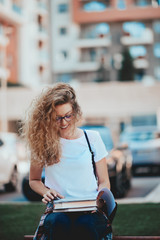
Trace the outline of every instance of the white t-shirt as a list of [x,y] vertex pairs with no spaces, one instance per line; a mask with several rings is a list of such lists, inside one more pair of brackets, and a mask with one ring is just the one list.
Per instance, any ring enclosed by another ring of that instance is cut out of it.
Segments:
[[[76,198],[80,199],[87,198],[92,198],[97,196],[97,182],[93,171],[92,158],[91,153],[88,146],[87,141],[84,134],[79,138],[71,140],[62,138],[60,140],[62,148],[62,156],[59,163],[51,165],[45,168],[45,185],[50,188],[54,189],[61,194],[67,198]],[[92,150],[94,153],[94,159],[96,163],[108,155],[104,144],[98,132],[91,130],[86,130]]]

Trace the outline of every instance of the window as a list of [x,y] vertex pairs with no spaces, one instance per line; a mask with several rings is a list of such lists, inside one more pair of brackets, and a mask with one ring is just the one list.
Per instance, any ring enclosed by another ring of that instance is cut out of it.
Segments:
[[59,75],[57,80],[59,81],[57,82],[62,82],[69,83],[72,79],[72,75],[70,74],[62,74],[60,75]]
[[61,27],[59,30],[59,34],[62,35],[66,35],[67,33],[67,28],[65,27]]
[[110,7],[110,2],[109,0],[107,1],[92,1],[88,3],[84,4],[83,9],[88,12],[97,11],[103,11],[107,8]]
[[64,59],[66,59],[68,56],[68,52],[66,50],[62,50],[61,53]]
[[160,43],[155,43],[154,46],[154,51],[153,49],[154,53],[154,56],[158,58],[160,58]]
[[47,10],[47,5],[45,1],[46,0],[37,0],[37,6],[43,9]]
[[117,8],[121,10],[122,10],[126,9],[126,5],[125,0],[118,0],[117,3]]
[[61,63],[65,61],[68,57],[68,51],[64,50],[59,51],[56,55],[56,57],[55,57],[57,62]]
[[155,33],[160,34],[160,21],[157,21],[153,23],[153,28],[155,32]]
[[152,0],[135,0],[135,5],[137,6],[144,7],[148,6],[152,6]]
[[96,59],[96,53],[95,49],[90,49],[89,53],[90,57],[90,61],[94,62]]
[[0,139],[0,147],[4,145],[3,141]]
[[22,4],[20,0],[13,0],[12,3],[12,8],[16,13],[21,14],[22,13],[22,9],[21,4]]
[[155,67],[154,72],[156,79],[158,79],[160,82],[160,66],[156,66],[158,67]]
[[[148,115],[134,116],[131,118],[132,126],[142,126],[146,125],[151,126],[152,124],[152,126],[157,124],[157,122],[156,115],[152,114],[154,115]],[[135,137],[137,134],[137,137],[140,133],[138,135],[136,132]],[[152,134],[151,135],[152,137]]]
[[64,13],[68,12],[68,4],[64,3],[63,4],[59,4],[58,7],[58,12],[60,13]]
[[100,23],[99,25],[98,23],[94,30],[95,35],[98,36],[105,35],[109,33],[110,29],[109,25],[106,23]]

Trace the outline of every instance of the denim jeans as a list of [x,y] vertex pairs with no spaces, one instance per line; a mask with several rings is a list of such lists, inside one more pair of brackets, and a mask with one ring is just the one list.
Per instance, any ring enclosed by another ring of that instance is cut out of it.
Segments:
[[[107,227],[108,221],[107,217],[100,212],[96,211],[92,213],[90,212],[67,212],[69,213],[61,212],[49,213],[45,220],[44,225],[45,233],[48,239],[51,240],[62,240],[66,239],[81,240],[93,240],[108,239],[104,237],[107,235],[108,231]],[[106,189],[105,190],[105,199],[107,199],[106,204],[107,211],[110,215],[115,207],[115,203],[114,198],[110,190]]]

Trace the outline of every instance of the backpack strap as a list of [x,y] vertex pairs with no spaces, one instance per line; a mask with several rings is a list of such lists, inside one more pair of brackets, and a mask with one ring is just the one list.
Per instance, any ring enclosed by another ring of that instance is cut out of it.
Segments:
[[92,156],[92,159],[93,171],[96,178],[97,180],[96,172],[96,168],[94,158],[94,153],[91,148],[91,147],[88,136],[85,130],[84,129],[84,133],[87,141],[88,146]]

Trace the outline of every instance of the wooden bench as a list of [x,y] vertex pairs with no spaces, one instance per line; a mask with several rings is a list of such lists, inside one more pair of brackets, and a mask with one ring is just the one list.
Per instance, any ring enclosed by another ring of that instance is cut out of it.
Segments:
[[[160,240],[160,236],[113,236],[113,240],[137,240],[135,239],[140,240]],[[24,238],[24,240],[33,240],[33,235],[25,235]]]

